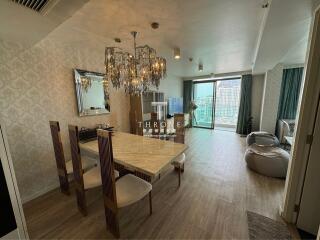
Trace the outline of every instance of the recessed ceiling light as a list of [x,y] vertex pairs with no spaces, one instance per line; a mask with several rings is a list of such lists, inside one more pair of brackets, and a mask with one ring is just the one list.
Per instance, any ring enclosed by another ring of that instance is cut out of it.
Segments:
[[174,59],[180,59],[181,57],[180,52],[180,48],[174,48]]

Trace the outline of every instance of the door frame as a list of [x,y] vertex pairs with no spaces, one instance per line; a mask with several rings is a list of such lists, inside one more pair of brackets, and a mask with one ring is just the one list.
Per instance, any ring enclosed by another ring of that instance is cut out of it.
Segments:
[[[313,125],[314,130],[313,133],[313,142],[311,145],[310,150],[308,154],[308,159],[305,174],[303,180],[303,186],[299,204],[299,210],[297,216],[297,220],[296,224],[298,228],[310,233],[316,235],[318,231],[318,224],[315,226],[313,221],[310,221],[310,217],[312,214],[319,213],[320,209],[316,207],[316,209],[309,207],[318,205],[319,195],[314,196],[314,187],[318,181],[318,175],[319,177],[318,171],[320,166],[317,160],[318,160],[320,133],[320,96],[319,94],[318,105],[318,109],[314,124]],[[317,220],[320,224],[320,216],[318,216]]]
[[4,173],[9,193],[12,206],[16,221],[17,229],[3,237],[4,239],[9,238],[15,238],[19,237],[19,239],[29,239],[26,222],[22,205],[19,191],[15,175],[14,168],[11,156],[8,142],[4,125],[0,118],[0,153],[2,166]]
[[[241,85],[241,80],[242,80],[241,76],[238,76],[234,77],[229,77],[216,79],[202,80],[193,80],[193,85],[197,84],[206,83],[214,83],[213,92],[213,105],[212,118],[213,120],[211,124],[211,128],[208,127],[196,126],[193,125],[194,128],[197,128],[212,129],[210,130],[215,129],[216,108],[216,86],[218,81],[238,80],[239,79]],[[194,100],[194,86],[192,96]],[[240,93],[241,95],[241,91],[240,89]]]
[[296,224],[303,187],[303,184],[306,172],[306,168],[308,161],[308,157],[311,146],[311,144],[308,140],[309,136],[313,134],[314,123],[317,112],[319,95],[320,95],[320,86],[319,82],[320,76],[320,11],[319,7],[314,11],[313,18],[313,22],[310,30],[307,55],[306,56],[306,64],[304,69],[302,85],[302,93],[299,98],[296,129],[293,142],[285,185],[284,196],[283,202],[280,207],[280,214],[287,222]]

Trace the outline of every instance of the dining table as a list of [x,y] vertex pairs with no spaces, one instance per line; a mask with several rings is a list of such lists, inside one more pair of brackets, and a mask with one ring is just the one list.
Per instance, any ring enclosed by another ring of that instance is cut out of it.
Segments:
[[[188,146],[186,144],[176,143],[172,141],[160,140],[160,139],[131,134],[123,132],[112,132],[112,143],[114,163],[115,169],[121,172],[123,170],[132,172],[137,176],[149,182],[153,182],[153,180],[160,176],[160,173],[165,169],[180,155],[187,150]],[[96,140],[85,142],[80,142],[79,145],[81,152],[87,152],[96,157],[99,157],[98,141]]]

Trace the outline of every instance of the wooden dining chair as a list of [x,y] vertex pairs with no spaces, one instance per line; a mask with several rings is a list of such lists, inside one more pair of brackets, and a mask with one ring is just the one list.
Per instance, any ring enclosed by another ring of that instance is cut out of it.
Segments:
[[160,136],[160,121],[156,118],[158,118],[158,116],[156,112],[151,112],[151,122],[152,136],[154,138],[159,138]]
[[132,109],[129,113],[130,123],[130,133],[137,135],[143,136],[143,122],[142,120],[140,121],[137,116],[138,116],[137,112],[133,110]]
[[101,172],[103,194],[105,211],[106,223],[107,227],[114,236],[118,238],[120,237],[120,233],[118,215],[118,209],[132,204],[140,200],[149,194],[149,204],[150,216],[152,213],[152,197],[151,193],[152,189],[152,185],[144,180],[131,174],[127,174],[116,181],[113,173],[114,171],[114,164],[112,144],[112,139],[111,132],[104,130],[98,130],[98,141]]
[[71,152],[73,168],[76,195],[78,208],[81,213],[85,216],[87,215],[87,207],[86,200],[85,191],[92,188],[98,187],[102,185],[101,178],[100,168],[101,167],[97,166],[84,173],[82,169],[82,164],[80,152],[78,126],[69,125],[69,133]]
[[160,121],[160,139],[163,140],[167,140],[169,139],[167,135],[168,132],[167,131],[168,127],[167,129],[167,120],[163,120],[165,121]]
[[[185,140],[185,135],[184,118],[184,114],[174,114],[174,126],[176,131],[175,133],[174,142],[184,144]],[[181,184],[181,173],[184,172],[184,165],[186,157],[185,153],[183,153],[179,155],[172,163],[177,171],[178,169],[179,183],[179,188]]]
[[[66,161],[65,159],[62,141],[61,140],[60,125],[58,121],[49,121],[51,132],[55,156],[59,179],[61,192],[68,195],[70,194],[69,185],[69,176],[73,174],[72,160]],[[84,171],[93,167],[94,167],[95,163],[94,159],[84,158],[82,162],[82,166]]]
[[59,122],[55,121],[50,121],[50,126],[51,132],[54,151],[55,155],[56,163],[60,185],[60,189],[62,193],[69,195],[70,194],[68,176],[63,147],[61,139],[60,128]]

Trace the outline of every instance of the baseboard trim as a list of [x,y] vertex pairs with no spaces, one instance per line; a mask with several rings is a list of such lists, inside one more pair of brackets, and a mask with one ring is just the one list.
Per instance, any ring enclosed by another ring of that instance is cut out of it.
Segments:
[[55,183],[51,185],[50,185],[44,189],[26,197],[22,198],[22,204],[28,203],[28,202],[33,200],[53,190],[57,188],[59,188],[59,183],[57,183],[59,182]]

